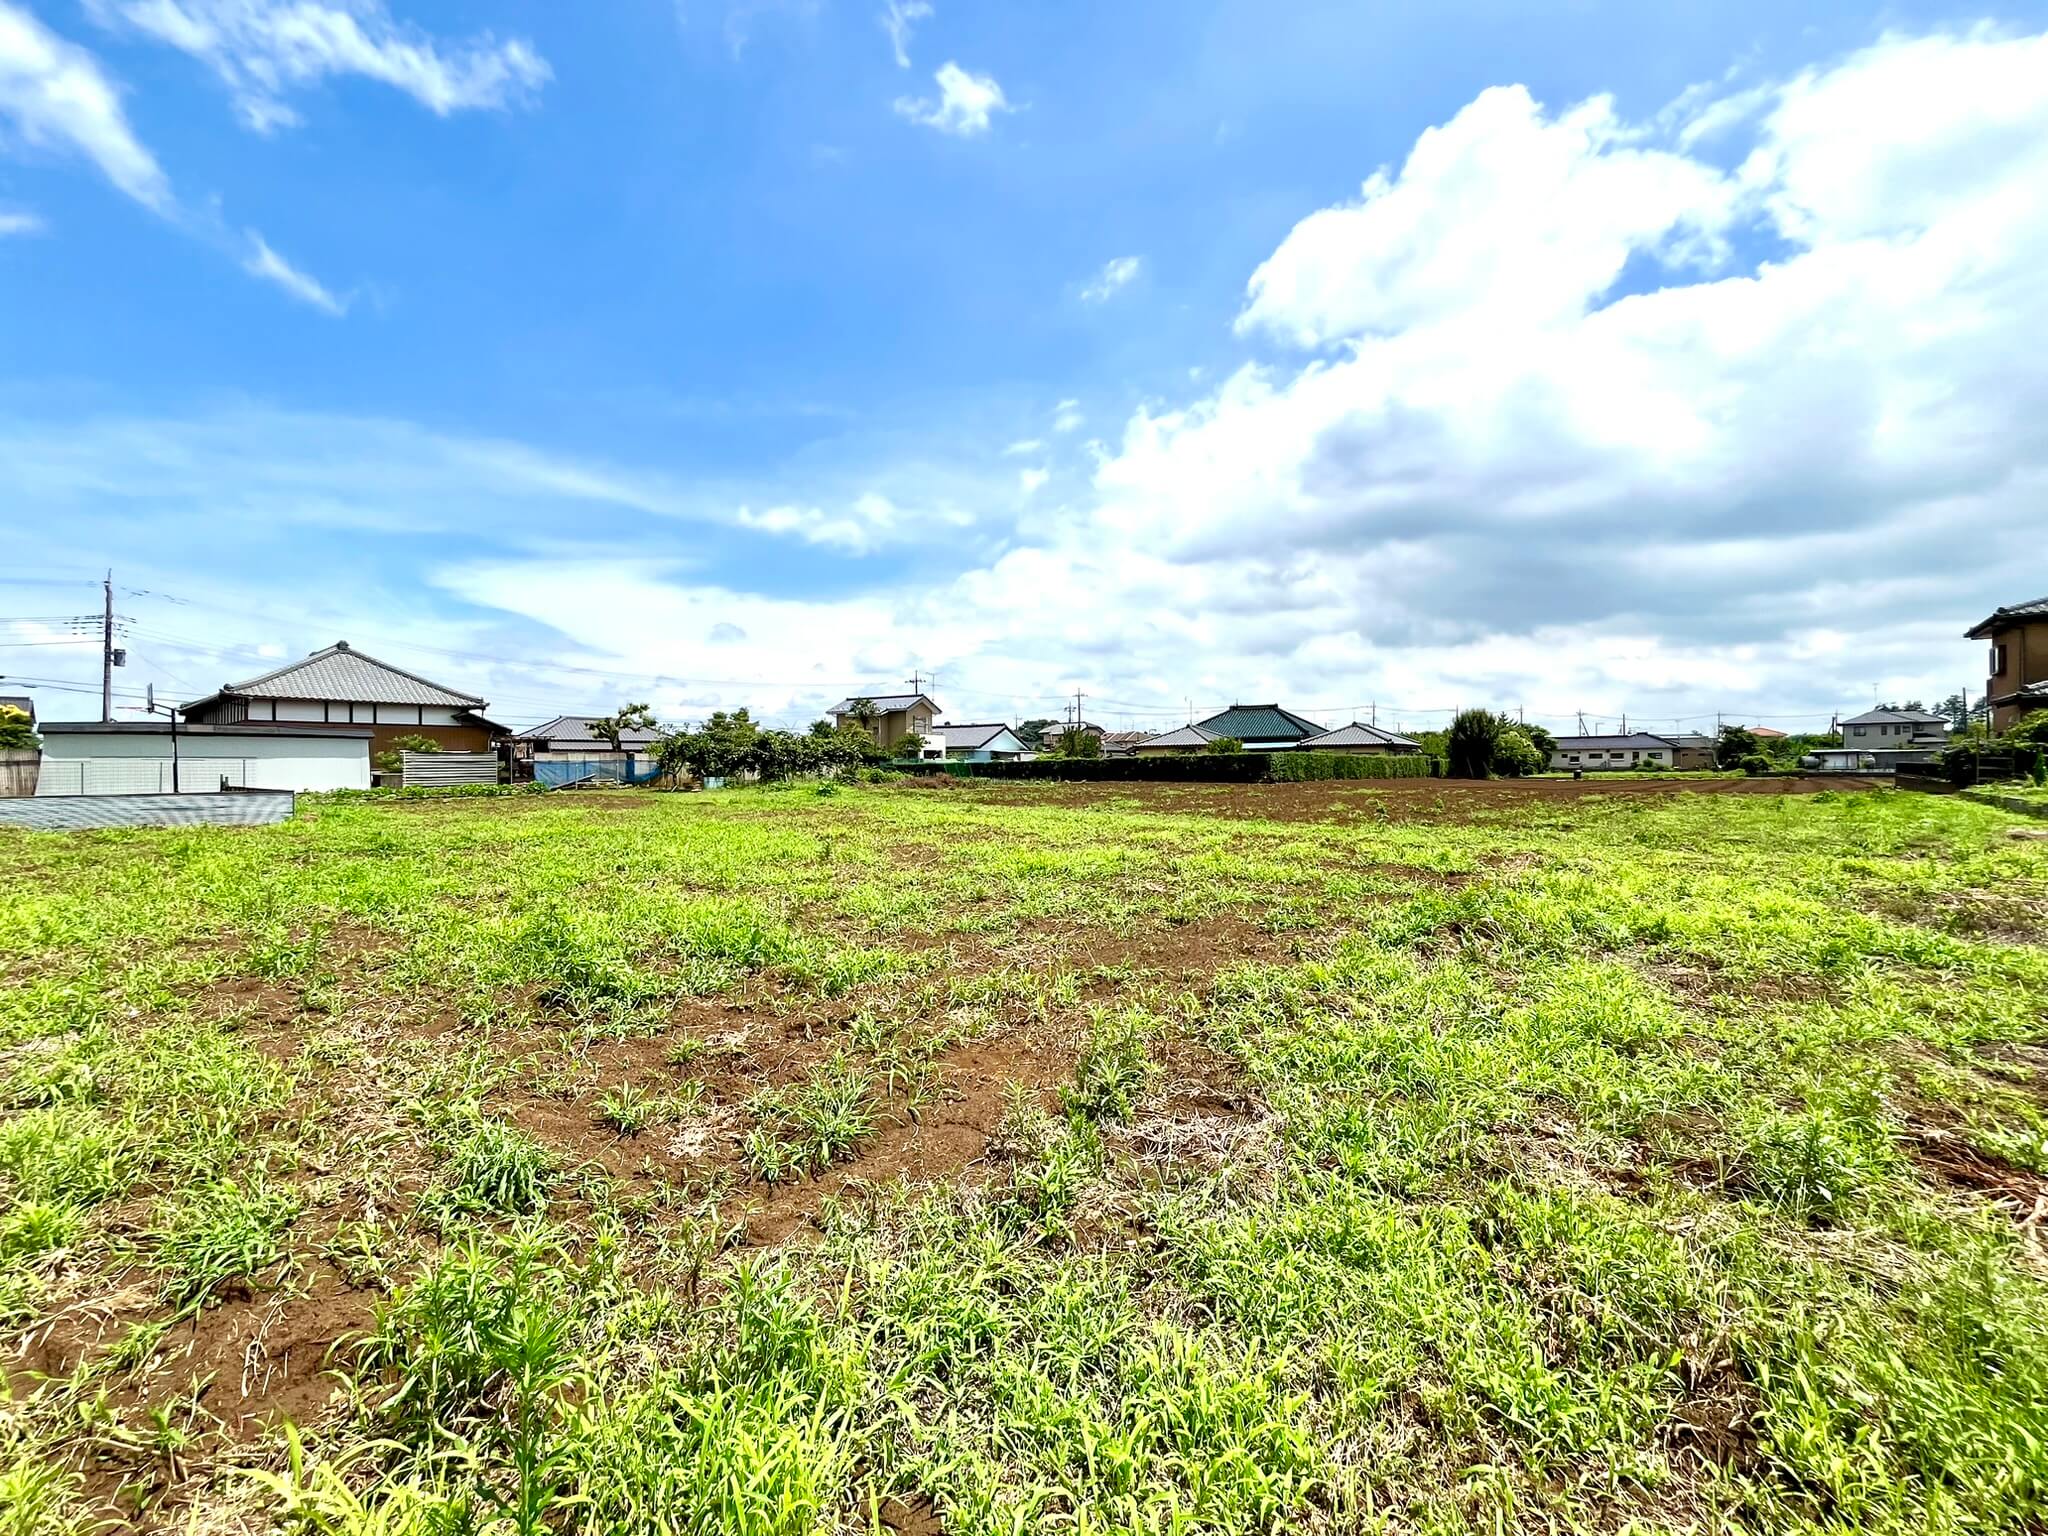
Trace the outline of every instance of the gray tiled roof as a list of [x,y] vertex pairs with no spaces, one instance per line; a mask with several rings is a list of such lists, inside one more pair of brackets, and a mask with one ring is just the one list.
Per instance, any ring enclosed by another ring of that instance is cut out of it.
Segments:
[[934,728],[934,733],[943,739],[943,744],[947,749],[974,750],[985,746],[1010,729],[1005,723],[938,724]]
[[1556,750],[1566,752],[1592,750],[1634,749],[1641,750],[1662,750],[1671,748],[1674,744],[1670,739],[1648,733],[1637,732],[1623,735],[1568,736],[1555,738]]
[[1949,724],[1947,717],[1922,710],[1872,709],[1859,715],[1844,718],[1837,723],[1844,725],[1862,725],[1886,723],[1899,724]]
[[250,697],[434,706],[481,709],[486,700],[447,689],[338,642],[301,660],[253,678],[223,686],[220,694]]
[[1966,638],[1986,638],[2000,630],[2019,623],[2048,618],[2048,595],[2037,599],[1998,608],[1987,618],[1966,632]]
[[1310,751],[1328,748],[1366,746],[1379,746],[1397,749],[1409,748],[1420,750],[1420,744],[1410,739],[1367,723],[1353,721],[1346,725],[1299,742],[1301,749]]
[[839,715],[849,712],[857,698],[865,698],[881,714],[907,710],[920,701],[936,711],[939,706],[929,696],[921,694],[905,695],[854,695],[841,700],[827,710],[826,714]]
[[1199,725],[1190,724],[1170,731],[1149,737],[1138,745],[1144,747],[1203,747],[1217,738],[1216,734]]
[[[602,746],[609,750],[609,741],[596,735],[592,728],[595,721],[603,717],[581,716],[563,716],[518,733],[514,740],[549,742],[557,746]],[[621,733],[622,746],[650,746],[661,738],[659,729],[631,729]]]

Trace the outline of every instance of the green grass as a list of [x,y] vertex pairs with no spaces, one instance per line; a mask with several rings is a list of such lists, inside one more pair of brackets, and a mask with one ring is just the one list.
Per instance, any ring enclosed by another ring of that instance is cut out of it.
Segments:
[[[2005,836],[2026,819],[1953,797],[1861,792],[1767,797],[1672,793],[1460,806],[1458,786],[1331,782],[1328,821],[1259,820],[1260,788],[1020,785],[589,799],[311,800],[283,827],[0,838],[0,1309],[8,1394],[0,1422],[0,1531],[83,1532],[110,1518],[290,1532],[853,1533],[933,1513],[948,1532],[2034,1532],[2048,1525],[2048,1235],[2027,1220],[2048,1190],[2048,844]],[[331,1359],[293,1344],[292,1379],[335,1369],[336,1397],[232,1447],[217,1422],[307,1307],[351,1315]],[[209,1360],[185,1353],[187,1330],[236,1316],[243,1330]],[[745,1247],[760,1205],[802,1212],[778,1247]],[[908,1147],[930,1157],[922,1181],[866,1177]]]

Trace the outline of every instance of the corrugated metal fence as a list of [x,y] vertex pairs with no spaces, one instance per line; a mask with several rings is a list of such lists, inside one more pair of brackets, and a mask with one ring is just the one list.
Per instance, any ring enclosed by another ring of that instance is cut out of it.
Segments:
[[290,791],[245,791],[234,793],[75,795],[0,800],[0,825],[39,831],[76,831],[114,828],[267,825],[291,819],[296,798]]
[[499,760],[494,753],[418,753],[407,751],[401,753],[401,786],[405,788],[478,784],[494,785],[500,782]]
[[545,759],[534,763],[535,781],[552,789],[573,784],[603,782],[637,784],[650,783],[660,775],[658,763],[651,757],[637,757],[629,753],[624,758],[608,757],[585,760]]

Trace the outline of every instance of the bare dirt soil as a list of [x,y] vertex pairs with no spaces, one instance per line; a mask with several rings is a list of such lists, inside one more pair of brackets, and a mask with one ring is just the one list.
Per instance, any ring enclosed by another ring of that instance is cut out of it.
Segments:
[[1616,778],[1492,780],[1390,779],[1232,785],[1139,783],[975,784],[975,791],[999,802],[1088,806],[1114,802],[1121,809],[1241,819],[1336,822],[1380,815],[1399,821],[1465,821],[1540,804],[1577,802],[1615,796],[1634,798],[1683,794],[1804,795],[1827,790],[1872,790],[1885,781],[1853,776],[1803,776],[1779,778]]

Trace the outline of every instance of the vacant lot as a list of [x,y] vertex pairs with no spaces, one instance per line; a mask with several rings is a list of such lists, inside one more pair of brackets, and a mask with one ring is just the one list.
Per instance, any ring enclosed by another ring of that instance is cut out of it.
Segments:
[[202,1531],[483,1532],[1778,1530],[2041,1531],[2048,1508],[2048,844],[2006,835],[2027,820],[1961,800],[1852,789],[1382,784],[1229,787],[991,786],[318,805],[281,828],[0,838],[0,1533],[81,1530],[105,1521]]

